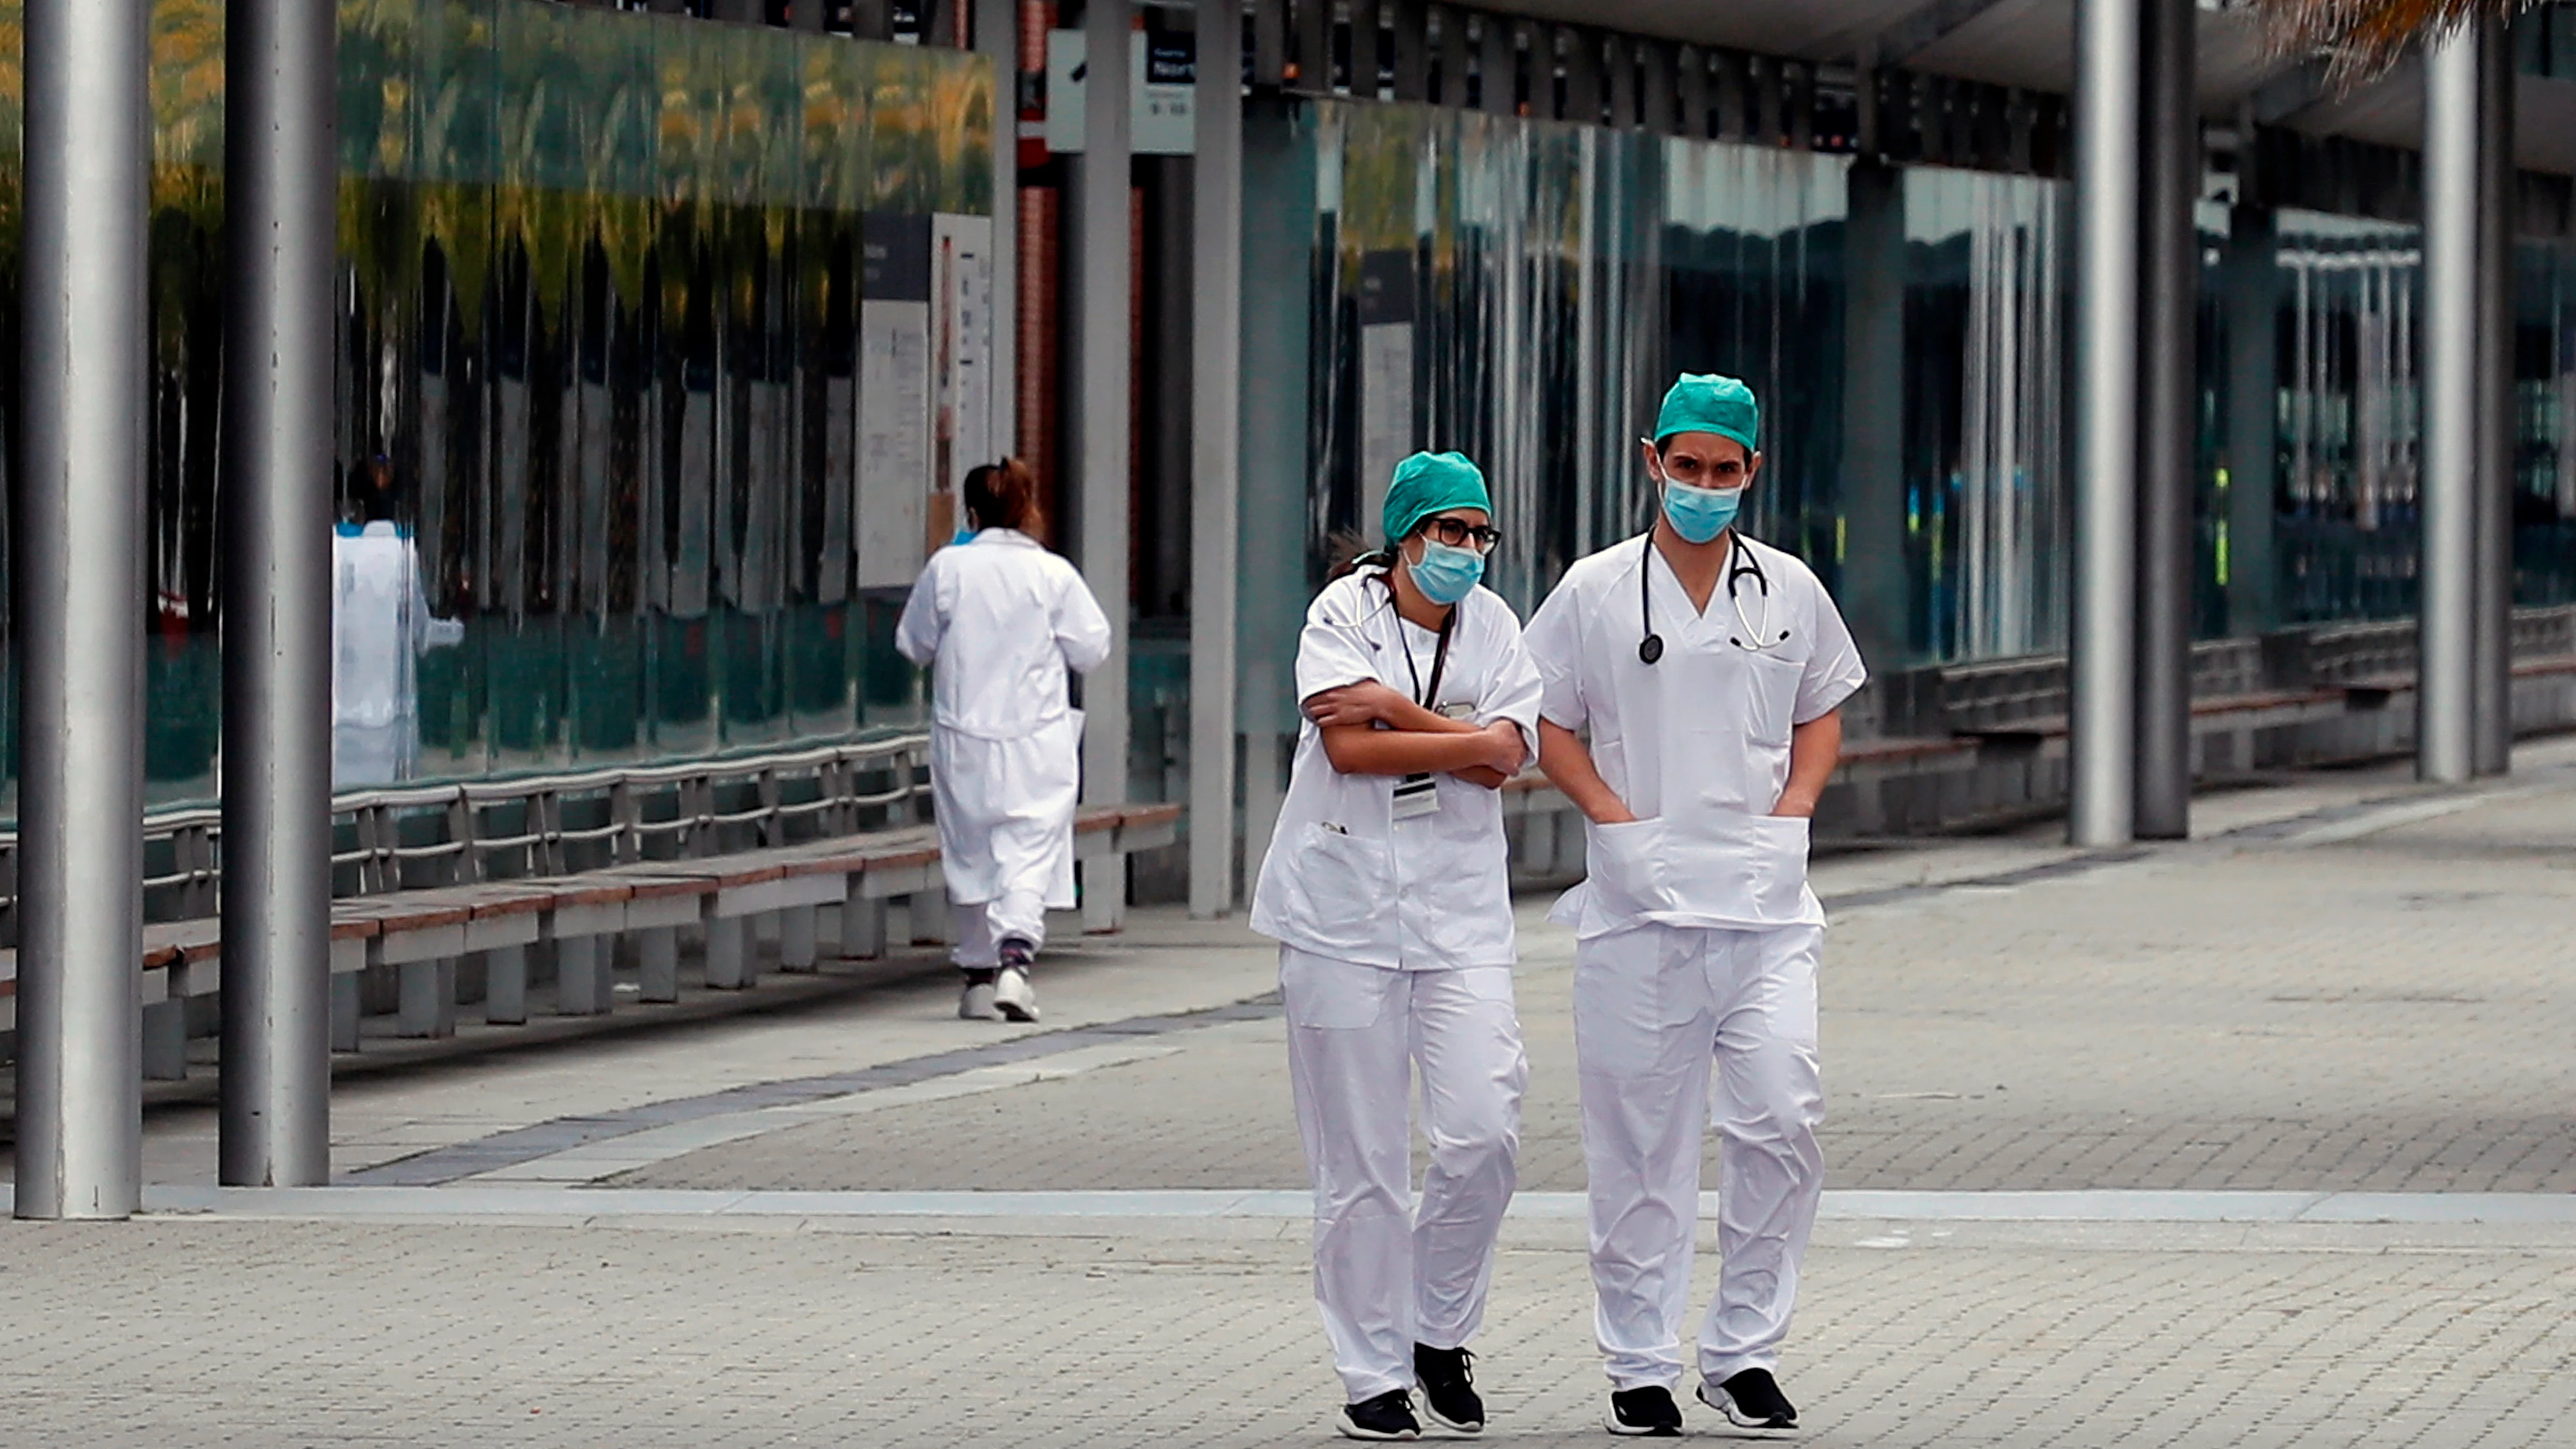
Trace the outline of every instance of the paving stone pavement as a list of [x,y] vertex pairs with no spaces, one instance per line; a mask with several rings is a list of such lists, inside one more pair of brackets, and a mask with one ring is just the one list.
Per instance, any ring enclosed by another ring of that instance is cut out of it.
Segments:
[[[604,1226],[296,1224],[162,1221],[122,1226],[0,1225],[0,1279],[15,1285],[0,1330],[7,1444],[268,1449],[316,1445],[1012,1446],[1325,1444],[1336,1395],[1310,1301],[1301,1233],[1209,1234],[690,1231]],[[1972,1224],[1942,1229],[1829,1224],[1815,1254],[1784,1383],[1801,1402],[1811,1445],[2084,1449],[2142,1446],[2512,1446],[2557,1444],[2576,1415],[2575,1233],[2484,1243],[2384,1229],[2084,1229]],[[1518,1230],[1502,1255],[1478,1368],[1501,1444],[1598,1446],[1603,1379],[1590,1351],[1588,1283],[1574,1224]]]
[[[0,1224],[0,1446],[321,1446],[1324,1445],[1336,1393],[1311,1301],[1304,1224],[1294,1217],[768,1218],[653,1217],[599,1193],[555,1217],[150,1217],[125,1225]],[[1829,894],[1873,902],[1840,915],[1825,971],[1832,1183],[1840,1189],[2365,1189],[2427,1193],[2575,1191],[2576,742],[2535,750],[2513,788],[2465,801],[2423,796],[2353,814],[2356,800],[2407,793],[2390,774],[2322,777],[2203,802],[2201,818],[2249,831],[2060,872],[2072,854],[2037,832],[1840,858],[1818,872]],[[1822,1223],[1783,1373],[1818,1445],[2080,1448],[2546,1449],[2576,1440],[2576,1225],[1922,1219]],[[800,1109],[614,1177],[611,1185],[747,1188],[1293,1188],[1302,1184],[1275,1019],[1241,1014],[1217,1025],[1074,1049],[1043,1070],[929,1080]],[[952,1020],[946,982],[926,979],[795,1018],[744,1019],[371,1080],[338,1101],[343,1168],[466,1146],[550,1121],[915,1060],[1006,1035]],[[1579,1219],[1538,1215],[1508,1223],[1479,1368],[1500,1443],[1605,1444]],[[1241,1003],[1266,987],[1259,951],[1239,930],[1143,920],[1134,943],[1080,943],[1053,969],[1048,1028]],[[1531,904],[1520,1002],[1534,1060],[1524,1186],[1579,1190],[1568,1018],[1571,949]],[[212,1180],[201,1116],[156,1114],[149,1129],[155,1181]]]
[[[1836,1187],[1950,1190],[2118,1189],[2576,1191],[2576,777],[2558,771],[2519,791],[2367,834],[2218,839],[2003,889],[1938,890],[1842,913],[1829,935],[1824,973],[1828,1169]],[[841,1117],[706,1148],[613,1179],[620,1185],[711,1188],[1032,1189],[1297,1187],[1305,1181],[1285,1080],[1283,1029],[1275,1018],[1162,1039],[1181,1051],[1007,1090]],[[1520,1008],[1533,1066],[1523,1137],[1523,1188],[1577,1191],[1584,1185],[1571,1054],[1571,936],[1539,920],[1540,902],[1524,907]]]

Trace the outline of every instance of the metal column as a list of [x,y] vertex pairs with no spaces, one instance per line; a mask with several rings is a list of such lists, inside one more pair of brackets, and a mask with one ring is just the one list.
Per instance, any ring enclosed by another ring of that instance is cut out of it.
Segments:
[[228,221],[223,464],[223,984],[220,1182],[245,1186],[323,1185],[329,1178],[331,619],[330,535],[334,425],[333,296],[336,234],[336,15],[323,0],[238,0],[227,8],[226,188]]
[[148,22],[147,0],[30,0],[25,9],[23,379],[22,485],[14,577],[23,641],[15,1215],[27,1218],[123,1218],[140,1207],[140,1007],[145,437],[147,370]]
[[2202,169],[2196,81],[2196,0],[2142,0],[2142,27],[2140,353],[2137,447],[2137,603],[2135,832],[2146,839],[2187,839],[2192,779],[2191,716],[2198,242],[2194,212]]
[[2508,773],[2512,748],[2511,645],[2514,480],[2513,319],[2514,69],[2508,34],[2501,22],[2479,21],[2479,153],[2476,408],[2476,573],[2473,636],[2472,748],[2474,773],[2484,776]]
[[[1073,391],[1067,414],[1080,565],[1112,627],[1111,655],[1085,680],[1083,799],[1117,803],[1127,794],[1129,733],[1127,673],[1130,614],[1130,518],[1132,487],[1132,241],[1129,54],[1132,6],[1129,0],[1086,0],[1085,146],[1075,170],[1077,216],[1067,274],[1072,324],[1065,370]],[[1084,863],[1084,927],[1094,931],[1115,929],[1122,923],[1127,863],[1123,855]]]
[[973,0],[973,38],[975,50],[989,58],[994,68],[993,132],[992,147],[993,223],[989,254],[992,272],[989,297],[992,402],[988,410],[991,449],[997,457],[1010,455],[1016,448],[1018,382],[1016,350],[1017,332],[1019,211],[1018,160],[1018,81],[1020,64],[1018,0]]
[[2079,0],[2076,12],[2074,418],[2076,479],[2070,695],[2072,760],[2070,840],[2080,846],[2126,843],[2133,831],[2134,735],[2136,432],[2138,385],[2139,0]]
[[[1908,644],[1904,408],[1893,406],[1851,406],[1843,414],[1843,471],[1849,538],[1840,602],[1861,649],[1882,679],[1895,676]],[[1848,173],[1843,361],[1846,397],[1897,398],[1904,396],[1906,323],[1904,174],[1901,168],[1873,158],[1856,160]],[[1892,732],[1906,731],[1905,701],[1882,698],[1879,708],[1900,717],[1881,721]]]
[[2459,784],[2472,775],[2477,516],[2479,189],[2479,30],[2462,26],[2430,45],[2425,56],[2424,221],[2424,423],[2419,627],[2418,772],[2425,780]]
[[1243,106],[1239,70],[1242,0],[1198,0],[1193,193],[1192,382],[1192,545],[1190,692],[1189,910],[1202,920],[1223,914],[1234,905],[1236,741],[1235,712],[1242,315],[1241,299]]

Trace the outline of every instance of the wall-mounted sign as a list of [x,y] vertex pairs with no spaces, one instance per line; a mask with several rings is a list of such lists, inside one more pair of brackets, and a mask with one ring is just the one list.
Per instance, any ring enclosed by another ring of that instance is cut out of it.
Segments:
[[858,506],[852,523],[860,589],[909,587],[928,555],[929,499],[934,487],[931,350],[932,296],[931,224],[928,217],[869,213],[861,219],[862,270],[859,313]]
[[[1131,151],[1135,154],[1191,155],[1195,145],[1194,106],[1195,68],[1194,36],[1186,32],[1139,33],[1131,33],[1130,78]],[[1084,150],[1086,131],[1087,36],[1080,30],[1054,30],[1048,34],[1044,134],[1048,151],[1069,154]]]

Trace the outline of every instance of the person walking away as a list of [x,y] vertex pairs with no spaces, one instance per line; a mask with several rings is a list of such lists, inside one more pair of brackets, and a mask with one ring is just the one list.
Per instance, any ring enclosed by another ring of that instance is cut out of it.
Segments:
[[1575,1026],[1599,1340],[1613,1388],[1605,1424],[1614,1435],[1678,1435],[1681,1330],[1687,1313],[1710,1071],[1717,1070],[1721,1281],[1697,1340],[1697,1396],[1741,1430],[1793,1431],[1798,1415],[1774,1377],[1822,1184],[1817,976],[1824,915],[1807,882],[1808,820],[1840,757],[1840,705],[1865,682],[1865,668],[1830,597],[1806,565],[1733,526],[1760,468],[1757,400],[1737,379],[1686,374],[1670,390],[1642,460],[1662,499],[1652,531],[1576,562],[1532,619],[1527,643],[1544,680],[1541,768],[1587,818],[1587,876],[1550,915],[1577,932]]
[[[1511,988],[1516,949],[1499,787],[1534,759],[1540,685],[1510,605],[1478,584],[1496,535],[1483,474],[1463,456],[1415,454],[1396,467],[1382,515],[1387,548],[1342,571],[1310,605],[1295,664],[1302,719],[1290,787],[1253,897],[1252,928],[1278,940],[1294,1102],[1314,1192],[1314,1290],[1346,1396],[1335,1426],[1351,1439],[1412,1440],[1422,1431],[1409,1392],[1418,1385],[1433,1423],[1472,1435],[1486,1420],[1466,1346],[1481,1326],[1501,1218],[1515,1187],[1520,1104],[1528,1075]],[[1411,1203],[1409,1080],[1418,1068],[1430,1157],[1418,1205]]]
[[916,582],[896,630],[897,648],[914,664],[934,668],[931,774],[944,871],[953,911],[953,962],[965,972],[958,1015],[969,1020],[1036,1021],[1039,1013],[1030,971],[1045,940],[1045,910],[1074,907],[1073,824],[1079,789],[1081,714],[1069,705],[1068,671],[1087,673],[1109,657],[1111,626],[1074,567],[1046,548],[1036,480],[1023,461],[1007,458],[970,470],[963,489],[974,536],[935,553]]

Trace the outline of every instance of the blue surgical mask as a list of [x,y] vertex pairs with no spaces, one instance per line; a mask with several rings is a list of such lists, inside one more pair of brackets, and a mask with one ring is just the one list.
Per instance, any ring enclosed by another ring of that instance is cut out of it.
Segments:
[[1423,553],[1421,559],[1408,561],[1409,570],[1416,585],[1430,602],[1444,607],[1454,605],[1467,596],[1481,580],[1485,564],[1484,556],[1472,548],[1448,546],[1426,537],[1422,539]]
[[1721,490],[1698,488],[1665,479],[1662,505],[1666,518],[1680,537],[1692,544],[1705,544],[1717,538],[1737,517],[1744,488]]

